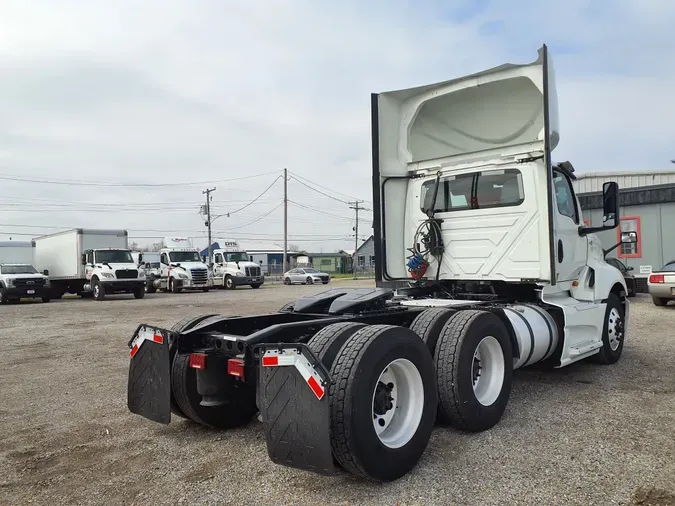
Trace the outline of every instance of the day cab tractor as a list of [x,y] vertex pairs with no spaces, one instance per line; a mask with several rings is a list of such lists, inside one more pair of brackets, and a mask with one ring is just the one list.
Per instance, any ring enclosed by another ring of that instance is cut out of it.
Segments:
[[[575,175],[571,163],[552,163],[551,154],[559,140],[557,100],[552,66],[545,45],[534,63],[521,65],[508,64],[459,79],[372,96],[372,128],[374,227],[377,288],[333,289],[302,297],[275,313],[246,316],[203,315],[181,321],[170,329],[140,324],[129,343],[131,357],[128,384],[129,411],[167,425],[173,415],[222,430],[246,424],[260,411],[269,455],[275,463],[329,475],[339,467],[355,475],[384,482],[400,478],[413,469],[424,452],[436,421],[470,433],[488,430],[500,421],[508,402],[514,370],[537,363],[561,368],[584,359],[611,365],[621,358],[630,311],[622,273],[604,261],[605,253],[595,233],[616,228],[619,224],[618,185],[612,181],[603,185],[604,215],[602,225],[586,227],[572,185]],[[620,240],[634,243],[635,233],[623,233]]]

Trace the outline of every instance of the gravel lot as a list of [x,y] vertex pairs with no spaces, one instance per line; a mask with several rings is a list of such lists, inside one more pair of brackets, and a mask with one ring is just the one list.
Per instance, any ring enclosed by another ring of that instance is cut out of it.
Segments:
[[[202,313],[251,314],[273,310],[304,293],[319,291],[325,287],[266,286],[256,291],[244,288],[231,292],[156,294],[139,301],[127,296],[111,297],[102,303],[78,299],[0,307],[0,352],[5,364],[0,373],[0,504],[309,504],[441,505],[446,504],[675,504],[675,306],[656,308],[646,296],[639,296],[632,306],[632,319],[622,361],[615,366],[603,367],[585,363],[554,371],[518,370],[507,413],[499,425],[486,433],[469,435],[438,427],[421,462],[411,474],[394,483],[383,485],[363,482],[342,474],[329,478],[276,466],[268,460],[261,424],[256,421],[244,428],[227,432],[208,430],[182,420],[164,427],[128,413],[126,406],[127,342],[139,322],[171,325],[183,317]],[[338,281],[334,284],[369,286],[372,282]]]

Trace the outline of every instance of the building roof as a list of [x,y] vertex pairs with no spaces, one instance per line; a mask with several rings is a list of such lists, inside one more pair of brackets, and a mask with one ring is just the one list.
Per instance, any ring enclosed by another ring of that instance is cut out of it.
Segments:
[[582,194],[588,193],[601,192],[604,182],[616,181],[620,189],[647,187],[663,185],[671,185],[675,184],[675,169],[662,169],[660,170],[627,171],[593,172],[579,173],[575,173],[577,180],[572,182],[577,193]]
[[[238,244],[249,254],[283,254],[283,245],[279,245],[275,243],[253,242],[243,241],[238,241]],[[297,254],[297,251],[292,251],[289,246],[287,253],[290,254]]]
[[347,257],[351,256],[349,254],[343,251],[344,252],[322,253],[304,253],[300,255],[305,256],[312,258],[330,258]]
[[367,246],[371,242],[374,240],[374,236],[372,235],[361,244],[358,249],[357,252],[361,250],[363,248]]

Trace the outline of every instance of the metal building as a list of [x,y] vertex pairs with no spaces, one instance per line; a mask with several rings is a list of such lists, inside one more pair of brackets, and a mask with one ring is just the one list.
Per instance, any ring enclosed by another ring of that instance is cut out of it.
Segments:
[[616,230],[598,233],[605,249],[619,242],[620,231],[635,231],[639,234],[637,244],[622,245],[608,256],[617,257],[626,265],[634,268],[633,274],[637,277],[647,277],[650,271],[659,269],[666,263],[675,259],[675,169],[654,171],[614,172],[595,172],[578,174],[574,186],[579,199],[586,224],[592,226],[600,226],[602,222],[602,187],[604,182],[613,181],[618,183],[620,191],[620,206],[621,226]]

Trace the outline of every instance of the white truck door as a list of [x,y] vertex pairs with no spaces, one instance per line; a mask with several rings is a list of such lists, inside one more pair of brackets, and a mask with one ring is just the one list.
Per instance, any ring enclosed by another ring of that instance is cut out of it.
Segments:
[[561,171],[554,169],[553,174],[554,198],[556,204],[554,210],[555,236],[554,253],[556,264],[556,281],[560,282],[577,280],[587,262],[587,240],[579,234],[581,214],[569,177]]
[[168,276],[169,268],[169,261],[168,254],[163,252],[160,256],[160,274],[163,278],[164,277]]
[[221,253],[216,253],[214,260],[214,279],[222,280],[224,276],[225,270],[223,256]]

